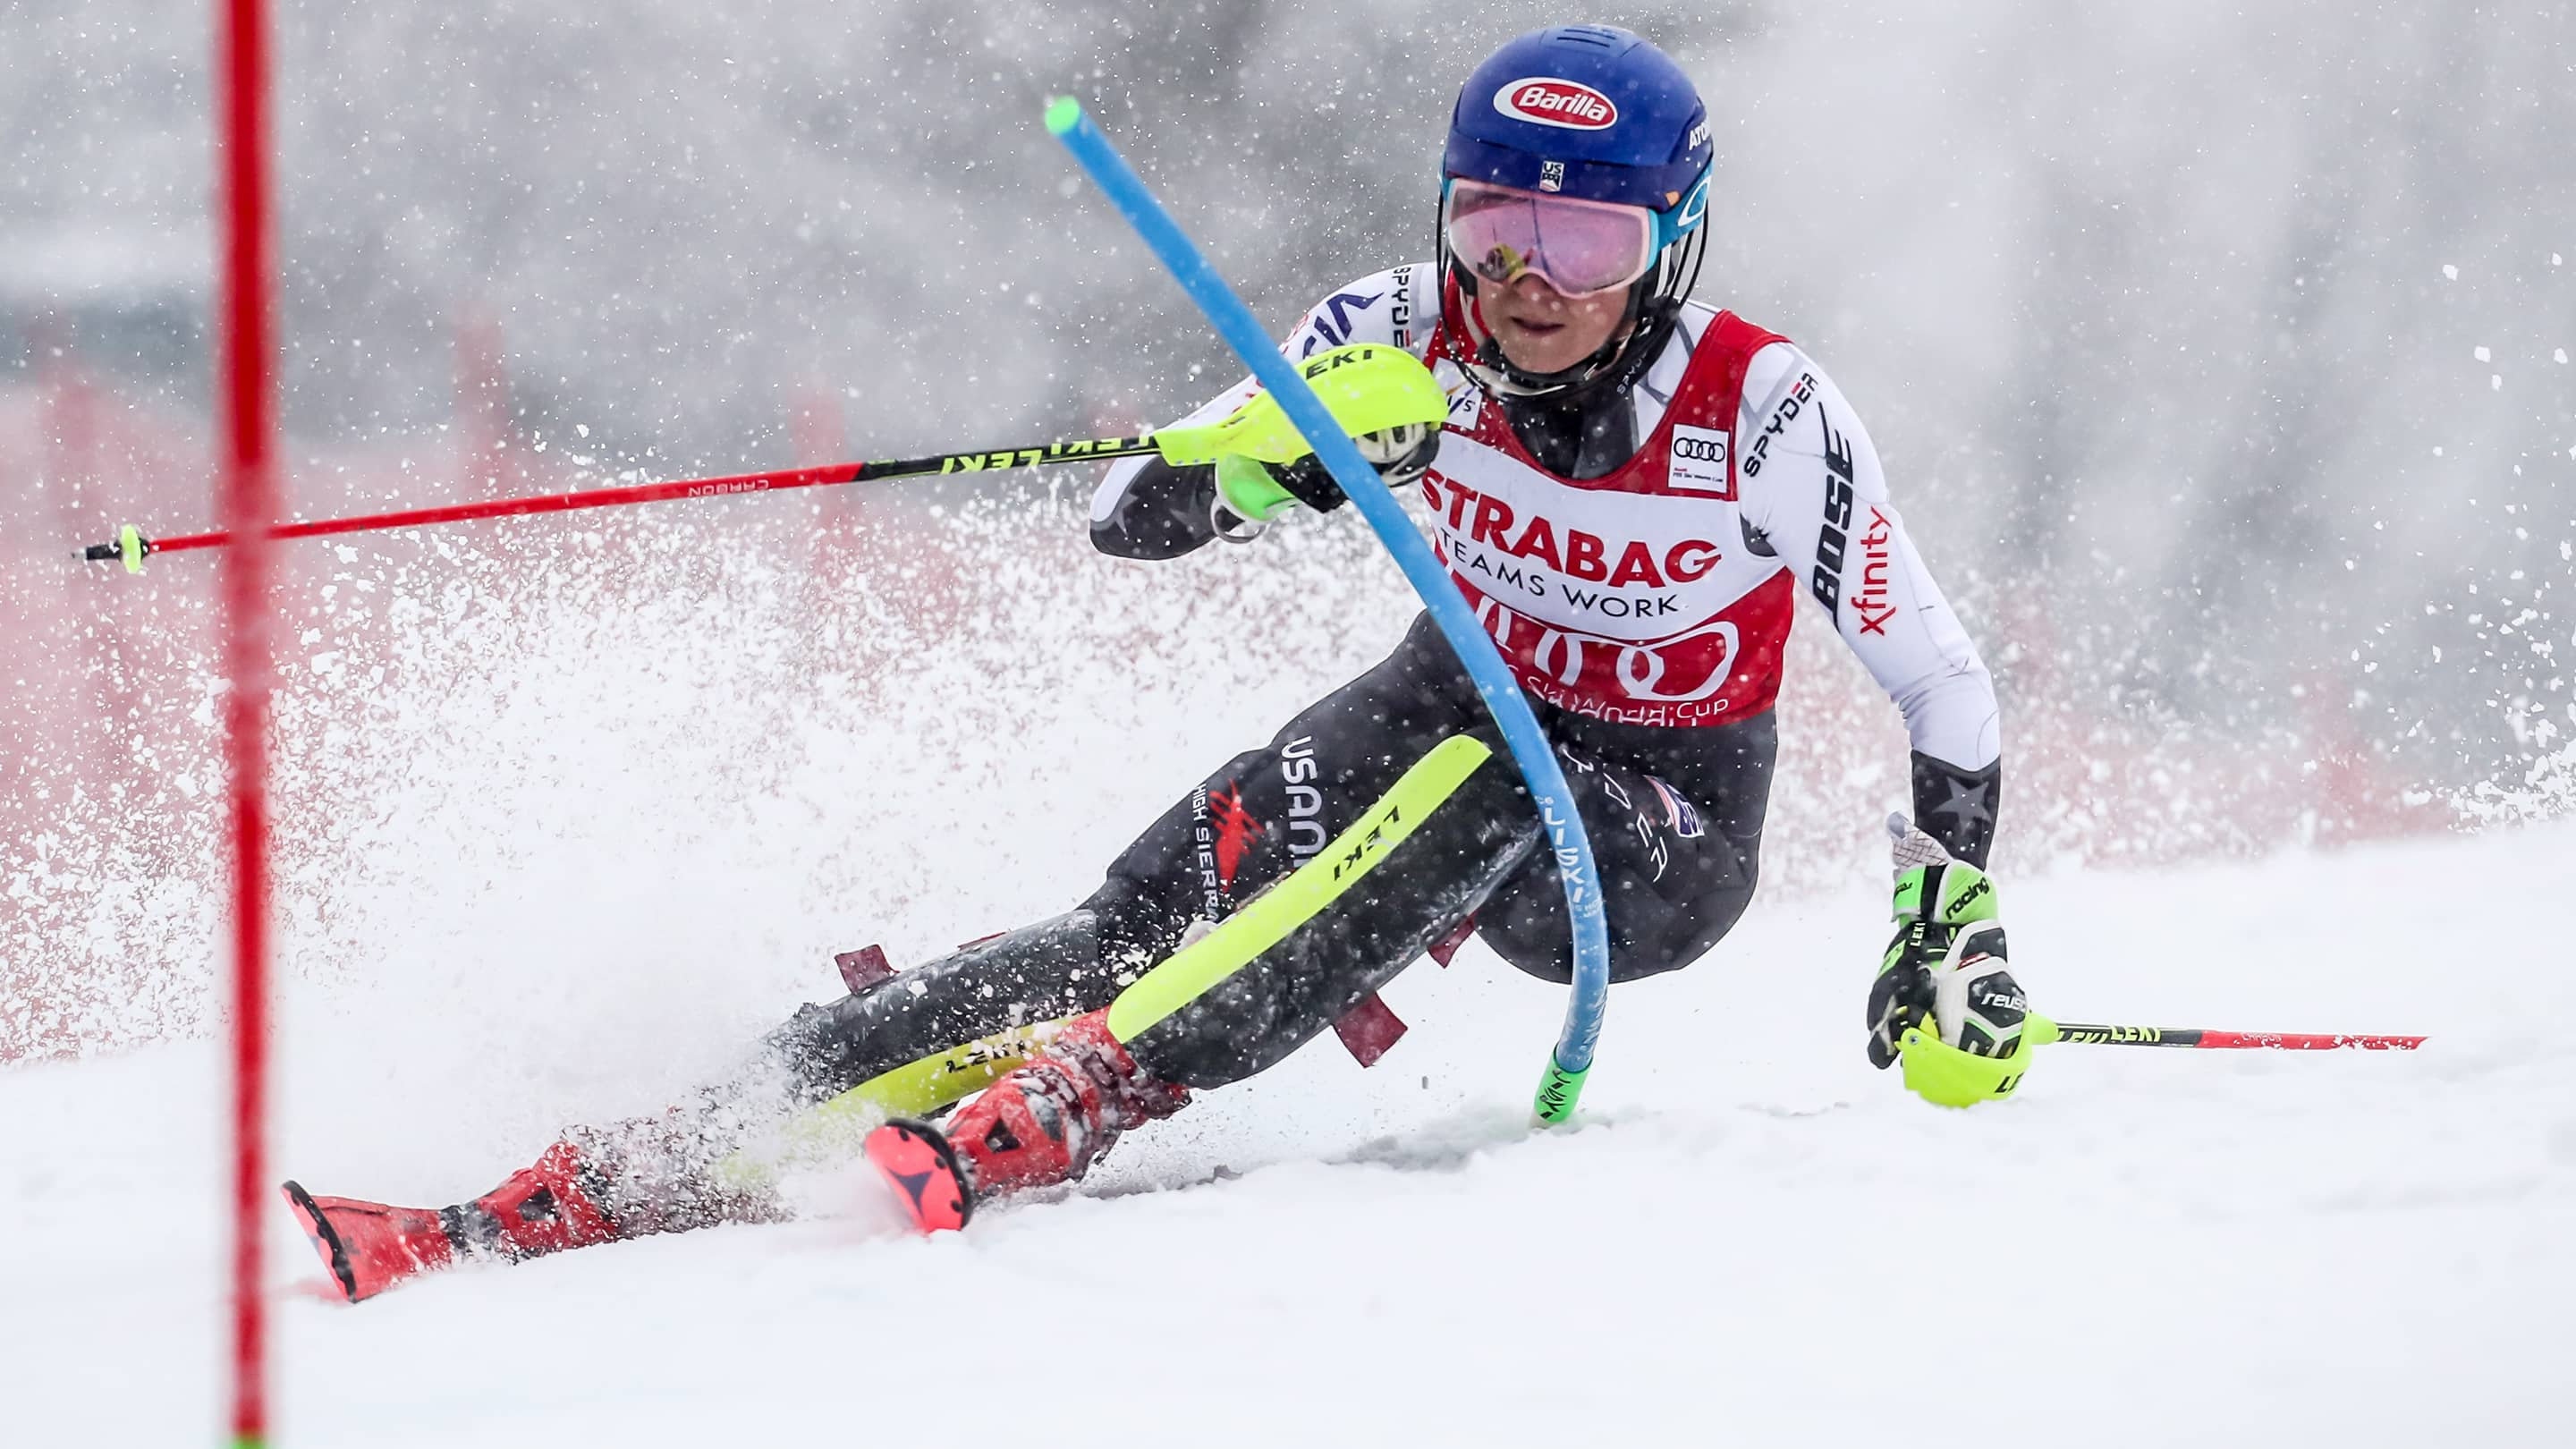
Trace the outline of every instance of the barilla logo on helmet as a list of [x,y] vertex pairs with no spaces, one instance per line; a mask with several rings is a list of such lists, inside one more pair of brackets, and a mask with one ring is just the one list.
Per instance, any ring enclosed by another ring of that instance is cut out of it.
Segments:
[[1510,82],[1494,94],[1493,107],[1504,116],[1545,125],[1585,131],[1605,130],[1616,123],[1619,113],[1616,104],[1599,90],[1578,82],[1554,77],[1528,77]]

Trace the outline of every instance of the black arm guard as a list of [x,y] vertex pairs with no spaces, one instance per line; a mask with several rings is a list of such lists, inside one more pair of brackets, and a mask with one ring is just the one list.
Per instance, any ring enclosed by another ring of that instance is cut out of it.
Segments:
[[1940,843],[1952,857],[1981,869],[1985,867],[1995,828],[2000,792],[2000,759],[1981,770],[1964,770],[1916,751],[1911,754],[1911,778],[1914,822],[1922,831]]
[[1131,481],[1109,519],[1093,521],[1090,537],[1098,551],[1115,556],[1143,560],[1169,559],[1193,551],[1217,537],[1211,511],[1217,495],[1214,465],[1176,467],[1153,457]]

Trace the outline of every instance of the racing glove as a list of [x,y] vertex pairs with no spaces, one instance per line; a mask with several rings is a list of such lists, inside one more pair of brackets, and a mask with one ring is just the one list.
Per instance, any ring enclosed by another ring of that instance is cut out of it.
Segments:
[[[1958,860],[1899,815],[1887,822],[1895,843],[1894,934],[1868,996],[1869,1061],[1882,1070],[1904,1058],[1909,1088],[1950,1106],[2007,1095],[2018,1082],[2027,1001],[2010,968],[1992,877]],[[1926,1053],[1919,1072],[1911,1051]]]
[[[1217,462],[1219,504],[1238,518],[1255,523],[1268,522],[1296,502],[1324,514],[1347,503],[1347,496],[1312,452],[1284,464],[1268,464],[1247,456],[1228,454]],[[1391,489],[1416,481],[1436,458],[1443,431],[1440,425],[1410,423],[1352,436],[1353,443]]]

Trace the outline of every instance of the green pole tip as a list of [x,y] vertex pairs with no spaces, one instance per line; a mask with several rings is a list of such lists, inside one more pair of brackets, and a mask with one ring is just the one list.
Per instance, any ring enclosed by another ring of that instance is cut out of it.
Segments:
[[1534,1104],[1536,1120],[1543,1125],[1557,1125],[1572,1120],[1589,1070],[1569,1072],[1556,1062],[1552,1053]]
[[1045,124],[1050,133],[1060,137],[1074,129],[1083,118],[1083,108],[1078,99],[1070,96],[1060,96],[1050,100],[1044,114]]
[[129,524],[121,526],[119,537],[120,550],[125,567],[129,573],[138,574],[142,571],[144,552],[144,540],[136,526]]

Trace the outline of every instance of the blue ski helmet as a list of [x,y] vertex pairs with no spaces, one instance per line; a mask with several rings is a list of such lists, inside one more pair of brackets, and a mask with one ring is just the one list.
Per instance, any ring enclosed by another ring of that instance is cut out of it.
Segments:
[[[1505,44],[1471,72],[1454,106],[1443,162],[1444,215],[1448,181],[1465,179],[1582,199],[1642,207],[1656,215],[1657,262],[1631,288],[1629,322],[1599,354],[1565,373],[1533,377],[1512,367],[1488,340],[1479,346],[1479,381],[1510,392],[1544,392],[1644,369],[1668,337],[1697,273],[1714,153],[1705,107],[1692,81],[1668,55],[1634,32],[1610,26],[1572,25],[1529,32]],[[1475,273],[1456,264],[1443,234],[1442,270],[1472,295]]]

